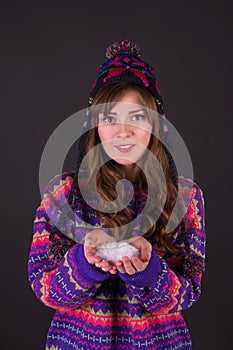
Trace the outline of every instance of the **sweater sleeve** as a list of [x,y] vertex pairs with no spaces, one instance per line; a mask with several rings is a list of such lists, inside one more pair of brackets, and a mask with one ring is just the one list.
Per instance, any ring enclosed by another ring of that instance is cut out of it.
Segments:
[[29,281],[34,292],[39,300],[47,306],[56,309],[68,310],[77,308],[92,298],[103,281],[109,277],[110,273],[106,273],[96,270],[93,266],[89,264],[84,255],[84,249],[83,244],[75,243],[72,246],[66,236],[61,235],[63,242],[67,242],[67,249],[63,253],[60,259],[52,259],[48,253],[51,242],[49,238],[50,233],[54,229],[54,225],[46,210],[44,203],[48,191],[51,191],[51,187],[59,191],[63,185],[63,190],[67,187],[71,177],[67,177],[64,181],[64,175],[63,180],[59,177],[52,181],[47,187],[44,192],[44,197],[40,205],[36,211],[34,223],[34,232],[30,252],[28,264]]
[[156,314],[164,314],[178,312],[189,308],[196,303],[200,296],[201,292],[201,282],[205,264],[205,247],[206,239],[204,219],[204,203],[203,194],[200,188],[194,183],[192,197],[187,211],[185,223],[185,229],[188,236],[188,241],[191,249],[190,254],[191,259],[187,259],[187,254],[181,245],[181,252],[179,256],[175,255],[169,257],[169,259],[164,259],[153,250],[151,258],[149,263],[144,271],[131,276],[119,273],[120,277],[124,280],[127,286],[129,295],[134,298],[145,308],[150,312]]

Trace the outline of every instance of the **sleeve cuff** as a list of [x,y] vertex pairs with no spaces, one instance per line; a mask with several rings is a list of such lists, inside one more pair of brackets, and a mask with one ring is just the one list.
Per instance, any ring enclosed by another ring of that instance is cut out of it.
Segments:
[[84,252],[84,248],[83,244],[78,244],[76,250],[75,256],[77,263],[79,272],[83,278],[86,282],[95,284],[101,282],[105,280],[111,276],[111,272],[104,272],[98,271],[90,264],[88,262],[85,257]]
[[122,274],[124,273],[118,272],[118,273],[120,277],[125,283],[141,288],[145,287],[149,287],[153,288],[156,284],[158,275],[161,271],[162,266],[161,268],[160,260],[157,254],[152,250],[151,258],[149,262],[149,263],[144,271],[135,273],[134,275]]

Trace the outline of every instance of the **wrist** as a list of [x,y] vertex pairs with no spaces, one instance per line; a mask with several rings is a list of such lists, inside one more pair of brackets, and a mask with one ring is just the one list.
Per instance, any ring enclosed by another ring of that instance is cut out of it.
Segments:
[[76,260],[78,264],[78,269],[83,278],[88,282],[95,284],[96,283],[101,282],[105,280],[109,277],[110,277],[110,272],[105,272],[101,270],[103,269],[98,268],[94,265],[90,264],[87,260],[84,253],[84,246],[83,244],[79,244],[77,249],[76,256]]
[[140,288],[141,287],[153,287],[155,286],[157,281],[157,277],[161,269],[160,261],[158,255],[154,252],[156,251],[152,250],[150,261],[144,271],[138,272],[132,275],[130,275],[119,272],[118,273],[121,279],[126,283]]

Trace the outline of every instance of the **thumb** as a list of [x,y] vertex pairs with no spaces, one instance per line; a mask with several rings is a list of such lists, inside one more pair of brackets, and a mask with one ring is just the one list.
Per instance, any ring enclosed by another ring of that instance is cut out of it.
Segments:
[[142,245],[141,248],[141,257],[142,261],[146,261],[145,262],[150,260],[151,256],[151,250],[152,250],[150,246],[146,244],[147,245]]
[[88,237],[85,241],[84,243],[85,245],[95,247],[96,238],[94,237]]

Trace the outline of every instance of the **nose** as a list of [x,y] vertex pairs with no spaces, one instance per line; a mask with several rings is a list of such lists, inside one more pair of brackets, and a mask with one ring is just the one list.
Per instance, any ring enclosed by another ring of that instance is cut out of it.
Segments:
[[133,126],[129,124],[123,123],[119,123],[117,129],[117,137],[120,138],[126,138],[132,136],[134,132],[133,131]]

